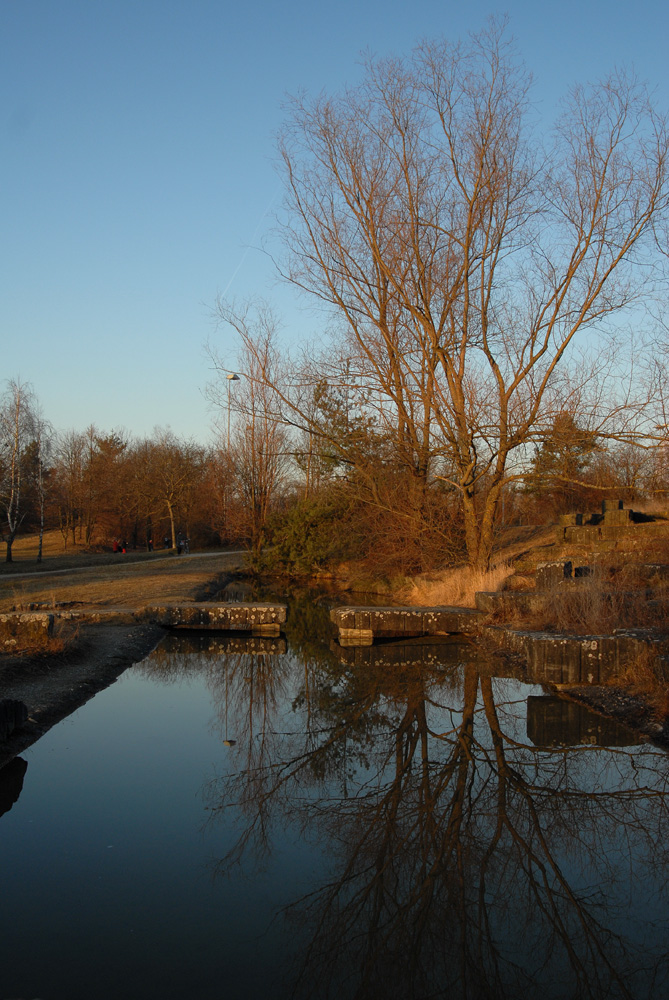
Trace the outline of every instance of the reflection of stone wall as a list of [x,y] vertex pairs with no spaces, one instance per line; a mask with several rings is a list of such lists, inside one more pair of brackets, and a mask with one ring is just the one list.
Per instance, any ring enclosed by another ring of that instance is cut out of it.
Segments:
[[639,744],[639,739],[630,730],[613,720],[599,716],[588,710],[586,706],[573,702],[566,701],[556,696],[529,696],[527,700],[527,738],[536,746],[543,747],[589,745],[608,746],[630,746]]
[[350,667],[369,667],[374,668],[397,667],[424,667],[455,666],[459,664],[476,662],[482,656],[475,645],[462,642],[424,642],[404,643],[400,641],[366,646],[343,646],[332,639],[330,646],[331,651],[336,655],[340,662]]
[[160,645],[159,651],[184,653],[195,652],[215,657],[225,654],[249,654],[284,655],[287,651],[287,643],[285,638],[281,636],[274,637],[239,634],[212,634],[211,630],[200,633],[193,630],[175,632],[165,636]]

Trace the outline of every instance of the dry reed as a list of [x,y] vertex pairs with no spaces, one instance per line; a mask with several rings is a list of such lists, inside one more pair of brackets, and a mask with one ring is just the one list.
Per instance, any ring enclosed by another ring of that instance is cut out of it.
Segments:
[[479,571],[467,566],[458,567],[445,570],[438,574],[431,574],[415,578],[403,590],[398,596],[410,605],[439,606],[474,607],[476,591],[495,591],[500,589],[504,583],[513,573],[513,568],[505,563],[500,563],[486,571]]

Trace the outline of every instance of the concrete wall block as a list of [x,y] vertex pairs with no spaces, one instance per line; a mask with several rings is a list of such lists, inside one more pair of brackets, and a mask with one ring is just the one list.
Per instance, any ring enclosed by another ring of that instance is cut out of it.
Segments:
[[371,646],[373,642],[374,638],[373,634],[371,630],[355,629],[339,629],[339,644],[344,647],[363,646]]
[[536,571],[536,584],[537,590],[550,590],[555,586],[563,583],[565,579],[570,579],[572,575],[572,565],[571,561],[558,560],[560,561],[545,562],[538,565]]
[[580,674],[578,682],[584,684],[599,684],[601,664],[603,651],[603,637],[594,638],[581,640]]
[[631,510],[615,509],[613,510],[608,510],[604,512],[603,521],[604,526],[626,526],[630,524]]
[[355,608],[349,607],[338,607],[330,610],[330,621],[339,628],[355,628]]
[[413,609],[402,609],[402,613],[404,618],[404,632],[407,634],[425,634],[429,626],[429,621],[426,612],[412,608]]
[[485,614],[490,614],[497,610],[499,606],[499,599],[501,594],[494,592],[477,592],[475,595],[475,605],[478,610]]

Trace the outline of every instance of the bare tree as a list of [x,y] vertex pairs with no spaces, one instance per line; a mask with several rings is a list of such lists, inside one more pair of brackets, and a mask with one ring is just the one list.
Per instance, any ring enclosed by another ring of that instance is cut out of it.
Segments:
[[39,517],[38,550],[36,560],[39,564],[42,560],[46,502],[51,478],[47,465],[52,453],[54,437],[53,427],[44,417],[40,407],[35,406],[33,423],[34,435],[35,466],[34,475]]
[[188,533],[188,520],[193,504],[196,489],[204,474],[205,450],[192,441],[179,439],[168,429],[156,433],[156,440],[150,451],[150,464],[148,471],[154,485],[155,495],[169,519],[172,548],[177,548],[177,518],[183,518],[183,527]]
[[220,383],[214,383],[209,390],[210,397],[225,413],[228,422],[232,406],[238,417],[232,438],[227,425],[225,456],[233,491],[237,501],[235,505],[240,521],[237,531],[247,537],[253,563],[257,565],[267,538],[267,528],[269,517],[285,479],[288,451],[287,436],[278,414],[279,401],[273,386],[278,380],[275,374],[279,364],[272,340],[272,330],[270,325],[263,338],[256,340],[251,350],[243,350],[240,357],[240,370],[243,374],[232,398],[229,393],[228,373],[217,356],[213,355],[215,365],[222,377]]
[[[424,42],[409,59],[369,60],[362,84],[335,97],[297,98],[292,103],[280,146],[286,182],[288,216],[282,230],[288,254],[284,276],[323,304],[335,321],[335,341],[324,359],[307,350],[280,383],[273,382],[287,420],[326,439],[330,430],[307,403],[319,380],[348,385],[388,434],[394,462],[402,467],[418,498],[411,507],[421,510],[421,496],[440,478],[459,493],[469,562],[482,568],[490,558],[497,510],[504,485],[519,472],[513,462],[564,407],[560,386],[566,373],[573,373],[578,342],[607,335],[655,274],[655,228],[667,211],[667,128],[641,83],[619,71],[594,87],[573,89],[544,149],[530,127],[529,78],[505,36],[505,24],[494,21],[466,43]],[[260,339],[247,329],[245,344],[261,360]]]
[[0,504],[6,520],[7,529],[3,539],[6,544],[6,562],[12,562],[12,546],[18,530],[26,514],[24,471],[24,454],[34,435],[34,419],[35,399],[32,386],[17,379],[7,381],[7,388],[0,405]]
[[55,503],[57,508],[59,524],[65,550],[70,539],[74,545],[76,541],[76,528],[80,526],[85,499],[84,476],[86,445],[86,435],[74,431],[70,431],[58,436],[56,444],[55,465]]

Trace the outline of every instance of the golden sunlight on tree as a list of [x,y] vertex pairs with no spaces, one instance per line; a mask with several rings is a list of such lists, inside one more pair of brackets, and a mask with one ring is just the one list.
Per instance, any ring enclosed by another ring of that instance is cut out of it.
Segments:
[[[258,384],[270,391],[275,418],[304,433],[365,482],[369,504],[400,519],[399,535],[420,539],[433,519],[435,491],[456,497],[469,563],[487,567],[503,488],[522,474],[531,443],[539,441],[576,392],[585,402],[592,373],[577,352],[594,342],[605,352],[616,323],[657,278],[656,228],[667,213],[667,128],[644,85],[620,71],[591,87],[572,90],[550,135],[536,135],[528,74],[506,36],[504,24],[494,21],[465,43],[425,42],[409,58],[369,59],[362,83],[338,95],[295,98],[279,144],[286,189],[284,277],[326,308],[333,336],[322,352],[308,344],[297,357],[266,367],[262,358],[279,350],[265,310],[256,320],[222,302],[220,316],[235,328],[247,353],[256,359]],[[605,404],[599,396],[595,422],[601,435],[616,435],[622,409],[611,385]],[[344,401],[342,411],[370,428],[364,448],[323,403],[323,388]],[[627,435],[645,430],[639,420]]]

